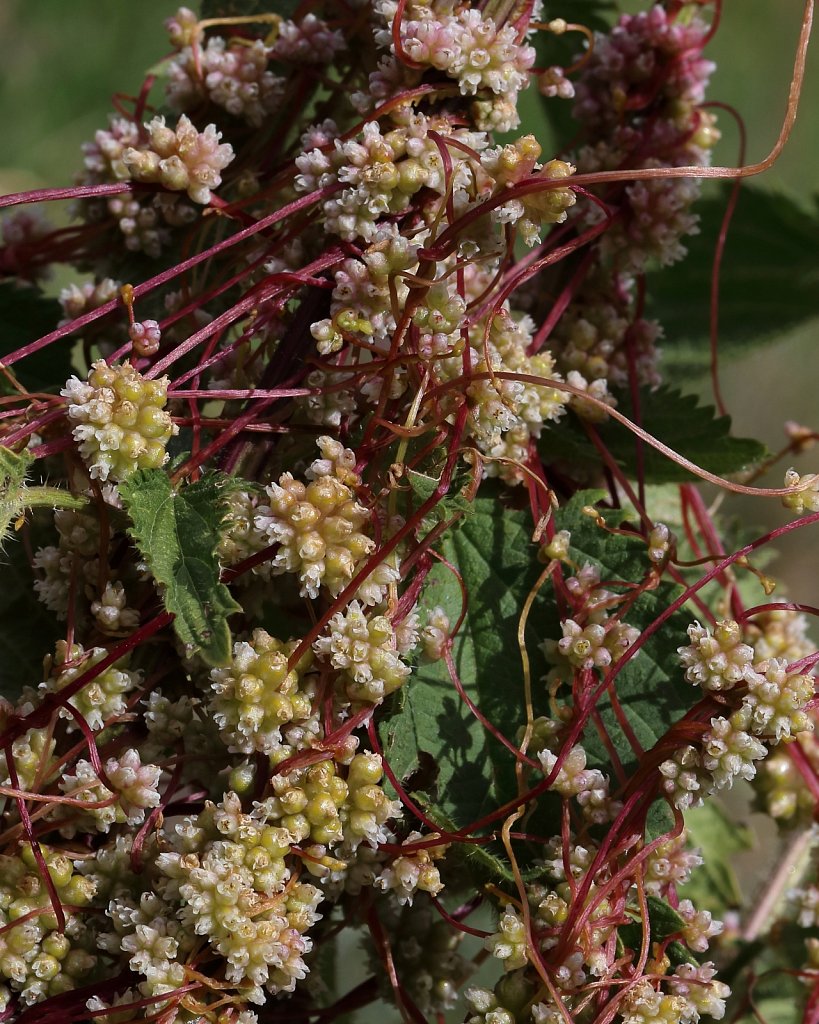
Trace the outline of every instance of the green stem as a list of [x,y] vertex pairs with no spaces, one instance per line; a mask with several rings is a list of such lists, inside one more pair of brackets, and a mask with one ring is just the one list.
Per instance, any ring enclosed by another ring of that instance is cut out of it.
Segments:
[[19,504],[24,508],[49,507],[57,509],[80,509],[88,504],[88,498],[81,496],[77,496],[61,488],[46,486],[39,486],[35,487],[24,488],[20,496]]

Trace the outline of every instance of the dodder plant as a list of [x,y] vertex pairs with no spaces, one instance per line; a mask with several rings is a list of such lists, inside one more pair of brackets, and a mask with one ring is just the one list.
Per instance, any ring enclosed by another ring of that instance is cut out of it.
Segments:
[[[668,1],[606,25],[606,2],[383,0],[279,5],[213,2],[168,20],[172,51],[87,146],[77,187],[5,198],[3,205],[71,198],[74,222],[57,230],[24,206],[4,221],[0,302],[24,342],[4,345],[2,479],[10,610],[0,727],[0,1003],[3,1021],[332,1022],[383,1000],[378,1019],[513,1024],[693,1022],[724,1016],[733,985],[735,1017],[761,1008],[814,1021],[819,993],[819,890],[807,876],[785,912],[781,903],[819,796],[819,752],[812,734],[816,653],[801,605],[781,599],[754,559],[763,544],[819,519],[819,482],[789,470],[781,490],[754,489],[766,452],[665,380],[657,345],[664,331],[646,305],[698,226],[695,202],[702,177],[738,178],[762,168],[711,168],[717,114],[704,100],[719,3]],[[742,842],[713,798],[739,779],[754,783],[758,804],[798,836],[760,904],[739,908],[728,860]],[[719,523],[694,482],[698,477],[740,493],[780,496],[797,518],[759,538]],[[520,126],[519,98],[538,89],[563,147],[554,155]],[[86,274],[59,294],[62,315],[33,287],[54,262]],[[808,6],[781,145],[795,116],[811,10]],[[793,427],[785,456],[807,447],[815,435]],[[725,201],[710,198],[701,209],[718,223]]]

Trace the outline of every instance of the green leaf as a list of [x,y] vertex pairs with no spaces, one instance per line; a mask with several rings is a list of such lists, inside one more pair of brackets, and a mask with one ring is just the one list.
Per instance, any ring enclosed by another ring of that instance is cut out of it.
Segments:
[[[470,515],[473,510],[473,503],[462,494],[463,487],[459,488],[457,479],[450,488],[452,492],[439,501],[424,519],[420,525],[422,532],[427,532],[437,524],[452,518],[457,515]],[[410,487],[416,498],[416,507],[431,498],[441,479],[409,469],[406,475]],[[463,481],[463,486],[469,481]]]
[[230,657],[230,633],[226,617],[241,609],[220,579],[220,569],[216,554],[220,527],[224,514],[224,498],[229,479],[214,474],[174,492],[168,477],[161,469],[139,471],[120,484],[120,494],[134,525],[130,531],[156,580],[164,589],[163,600],[167,610],[175,615],[174,624],[178,637],[189,647],[199,652],[210,665],[226,664]]
[[33,460],[28,452],[16,453],[4,446],[0,446],[0,548],[4,543],[12,523],[25,507],[22,497],[25,487],[26,476]]
[[[523,675],[516,629],[521,609],[540,572],[530,536],[531,524],[528,512],[504,507],[496,488],[486,486],[476,500],[473,515],[445,537],[441,552],[459,571],[470,599],[467,614],[452,653],[464,689],[492,724],[506,737],[513,740],[525,719]],[[456,691],[444,664],[420,665],[397,700],[393,715],[380,725],[386,755],[394,771],[432,815],[464,827],[515,796],[514,757],[477,721]],[[675,649],[684,638],[689,617],[678,612],[619,674],[615,684],[620,704],[643,748],[650,749],[695,702],[696,692],[682,680]],[[577,495],[556,514],[558,528],[572,530],[570,555],[579,566],[590,562],[600,567],[604,581],[641,581],[649,567],[644,540],[607,533],[582,512],[583,507],[600,500],[602,492],[586,491]],[[533,604],[527,637],[535,683],[544,671],[535,642],[559,630],[559,615],[548,587]],[[429,605],[441,604],[454,623],[461,613],[461,588],[449,570],[440,564],[430,574],[426,597]],[[677,586],[666,584],[641,596],[630,610],[626,621],[643,630],[679,593]],[[626,769],[638,762],[606,695],[598,704],[602,720]],[[583,740],[591,762],[610,771],[610,755],[594,729],[588,729]],[[603,514],[613,525],[625,519],[622,511],[608,511]],[[548,819],[556,812],[546,800],[542,814]],[[544,687],[534,685],[535,701],[543,699]],[[556,825],[556,819],[537,823],[540,830]]]
[[[678,912],[663,900],[652,895],[647,895],[650,943],[662,942],[674,934],[682,931],[685,926],[685,922]],[[643,921],[639,921],[621,926],[618,931],[618,937],[624,945],[633,950],[637,950],[641,947],[643,932]],[[669,944],[666,950],[673,964],[688,963],[698,966],[698,961],[682,943],[676,941]]]
[[663,900],[648,894],[647,901],[652,940],[661,941],[671,935],[682,931],[685,926],[685,921],[678,912]]
[[[732,437],[730,416],[717,416],[712,406],[700,406],[698,397],[664,385],[655,390],[640,389],[640,420],[644,429],[676,452],[705,470],[722,475],[739,472],[765,458],[767,451],[764,445],[752,439]],[[539,447],[542,457],[549,460],[559,459],[598,466],[600,458],[577,417],[571,415],[544,431]],[[597,429],[599,436],[617,462],[631,478],[637,477],[637,438],[628,428],[611,420]],[[642,443],[644,481],[654,484],[688,482],[697,478],[648,444]],[[635,420],[631,397],[626,393],[618,393],[618,409],[630,419]]]
[[[721,355],[739,355],[752,345],[762,343],[818,316],[819,266],[815,257],[819,246],[819,209],[804,209],[788,195],[743,185],[727,239],[720,280],[719,349]],[[728,200],[728,190],[723,190],[717,197],[703,199],[695,208],[700,217],[700,233],[687,239],[688,256],[679,264],[648,276],[649,312],[663,324],[666,337],[663,350],[665,368],[696,373],[707,369],[710,360],[709,301],[715,246]]]
[[[58,301],[46,297],[36,288],[18,286],[9,281],[0,283],[0,363],[4,356],[48,333],[56,327],[62,314]],[[13,365],[13,372],[22,385],[31,391],[54,391],[63,387],[71,372],[71,353],[75,339],[64,337]],[[9,394],[15,390],[4,376],[0,376],[0,393]]]
[[731,819],[723,806],[717,799],[712,797],[701,806],[690,810],[686,814],[685,821],[691,845],[700,849],[704,863],[695,870],[691,879],[680,891],[698,906],[706,907],[716,914],[741,904],[741,894],[732,863],[735,854],[753,848],[754,842],[753,832],[742,824]]
[[667,801],[663,799],[657,799],[650,807],[646,818],[645,833],[646,841],[651,842],[670,833],[674,827],[675,821]]
[[[503,506],[499,489],[489,484],[475,500],[473,514],[444,538],[441,552],[461,573],[469,598],[468,614],[454,644],[453,659],[465,691],[498,730],[512,741],[525,720],[523,675],[516,631],[521,608],[540,571],[531,537],[531,518],[527,512]],[[436,777],[423,783],[427,793],[419,795],[434,817],[437,812],[461,828],[515,795],[514,758],[473,715],[458,694],[443,663],[420,664],[399,697],[394,714],[380,725],[387,758],[398,777],[406,780],[417,770],[424,754],[431,755]],[[461,589],[450,571],[439,563],[432,570],[426,592],[428,606],[442,605],[454,625],[461,613]]]
[[[675,650],[685,639],[689,617],[677,611],[662,627],[643,643],[638,654],[621,669],[613,683],[616,695],[634,733],[644,749],[650,749],[697,700],[697,692],[684,681]],[[603,496],[601,491],[581,491],[556,513],[556,527],[571,531],[569,557],[580,567],[588,563],[599,568],[605,586],[617,581],[639,581],[645,577],[649,565],[645,541],[641,538],[610,534],[582,511],[585,506],[593,505]],[[662,583],[656,589],[643,593],[627,612],[626,623],[642,631],[659,616],[682,591],[674,584]],[[610,696],[606,693],[596,707],[625,769],[634,768],[638,759],[612,708]],[[595,730],[586,730],[584,745],[591,761],[603,770],[610,771],[610,756]],[[621,523],[627,516],[619,509],[600,513],[611,526]]]

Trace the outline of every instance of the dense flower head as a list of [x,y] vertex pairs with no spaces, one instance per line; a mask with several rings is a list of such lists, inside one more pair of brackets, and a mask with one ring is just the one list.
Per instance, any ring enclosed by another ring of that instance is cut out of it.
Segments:
[[358,601],[352,601],[345,612],[338,612],[329,622],[327,636],[319,638],[314,645],[315,652],[342,673],[342,685],[349,700],[379,702],[386,696],[402,686],[412,670],[401,658],[397,648],[396,633],[390,621],[383,615],[368,616]]
[[248,754],[256,751],[269,754],[276,752],[284,742],[282,734],[290,723],[307,721],[313,713],[314,689],[307,674],[311,658],[307,655],[292,670],[288,666],[288,659],[295,649],[296,642],[282,643],[262,629],[256,629],[250,641],[240,641],[234,644],[231,664],[227,667],[212,669],[210,709],[230,750]]
[[[597,34],[593,51],[576,86],[575,116],[588,126],[612,128],[625,119],[625,112],[636,108],[639,116],[647,116],[658,106],[664,116],[682,120],[681,111],[701,103],[714,64],[700,56],[707,27],[701,19],[694,18],[687,21],[673,17],[661,4],[654,4],[649,11],[623,16],[609,34]],[[641,100],[640,104],[626,102],[635,97]]]
[[163,852],[156,863],[166,880],[162,888],[164,898],[178,903],[178,920],[206,939],[225,960],[227,981],[246,985],[250,1001],[263,1002],[265,987],[269,992],[290,991],[308,971],[303,958],[310,950],[312,941],[303,934],[320,918],[316,910],[323,897],[312,884],[288,880],[290,873],[284,861],[294,837],[284,828],[266,824],[262,808],[256,817],[245,814],[235,794],[227,793],[220,805],[209,805],[197,821],[190,820],[177,828],[177,845],[183,852]]
[[281,22],[272,50],[272,56],[278,60],[296,64],[327,64],[332,62],[336,54],[347,46],[342,31],[330,28],[328,23],[311,12],[306,14],[300,21],[285,20]]
[[351,578],[363,558],[373,550],[374,542],[362,529],[370,518],[367,509],[356,500],[355,489],[360,480],[354,469],[354,454],[327,436],[317,442],[323,457],[312,464],[306,485],[287,472],[266,488],[268,504],[260,505],[255,520],[255,527],[267,537],[269,543],[277,542],[279,547],[270,564],[274,574],[293,572],[298,574],[303,594],[315,598],[322,584],[335,596]]
[[[115,220],[126,248],[130,251],[142,252],[157,258],[170,239],[169,227],[173,222],[183,223],[191,213],[178,206],[172,210],[169,206],[161,207],[149,198],[126,193],[111,196],[103,200],[90,199],[82,202],[79,208],[84,218],[93,224],[109,216]],[[94,142],[84,144],[84,171],[81,178],[85,183],[94,184],[128,181],[130,173],[124,159],[124,153],[143,146],[138,123],[121,116],[112,116],[109,120],[109,128],[96,131]]]
[[[415,893],[421,891],[437,896],[444,887],[438,868],[434,863],[445,855],[447,844],[443,844],[425,846],[394,857],[375,880],[374,884],[381,889],[394,892],[400,904],[412,904]],[[414,830],[407,837],[402,845],[406,846],[439,838],[435,834],[426,836]]]
[[192,111],[202,99],[206,98],[232,115],[243,119],[253,126],[259,126],[266,116],[275,111],[281,100],[284,82],[269,68],[269,53],[262,40],[255,40],[248,46],[245,41],[228,42],[220,36],[211,36],[204,47],[196,43],[185,45],[168,66],[166,92],[168,101],[175,110]]
[[755,665],[753,673],[748,676],[748,692],[743,702],[743,708],[750,712],[750,728],[758,735],[772,738],[777,741],[797,733],[812,731],[813,721],[804,709],[814,695],[815,685],[813,677],[806,674],[788,673],[785,659],[772,659]]
[[690,645],[678,648],[681,663],[685,669],[685,678],[690,683],[701,686],[704,690],[719,691],[730,689],[743,680],[753,661],[754,650],[742,640],[742,630],[734,620],[723,620],[717,624],[713,632],[697,623],[688,627]]
[[490,951],[494,957],[502,961],[505,970],[512,971],[522,967],[528,962],[526,930],[524,923],[516,911],[511,907],[507,907],[500,916],[498,922],[498,930],[485,940],[486,949]]
[[[705,88],[714,65],[701,56],[708,28],[700,18],[680,19],[657,3],[648,11],[622,16],[610,34],[595,34],[595,44],[576,84],[575,116],[586,128],[593,143],[581,147],[577,162],[582,172],[620,168],[626,162],[643,168],[709,164],[711,148],[719,136],[712,115],[701,108]],[[626,184],[618,220],[600,241],[601,256],[626,272],[641,272],[647,264],[668,265],[682,258],[686,251],[681,238],[697,231],[698,218],[690,209],[699,193],[699,183],[692,178],[658,178]]]
[[[501,102],[491,100],[481,105],[476,104],[475,115],[479,126],[501,131],[513,129],[518,123],[515,107],[517,95],[528,83],[528,73],[535,60],[534,48],[519,42],[517,32],[512,25],[498,26],[491,17],[485,17],[479,10],[464,7],[455,13],[436,14],[428,5],[419,3],[408,5],[409,17],[405,16],[399,28],[402,48],[413,64],[435,68],[456,80],[462,96],[489,92]],[[388,2],[379,5],[387,20],[394,16],[395,5]],[[501,110],[509,113],[497,117]]]
[[657,366],[658,354],[656,343],[663,332],[658,322],[642,319],[634,320],[628,301],[624,301],[631,287],[631,279],[620,275],[613,288],[604,281],[593,278],[582,295],[570,304],[555,329],[554,348],[559,368],[564,372],[577,371],[588,381],[603,379],[612,387],[624,387],[629,381],[629,362],[633,359],[640,384],[656,385],[660,379]]
[[703,863],[703,859],[699,852],[688,848],[687,836],[684,831],[678,838],[668,840],[657,846],[646,863],[645,885],[648,892],[659,893],[668,886],[683,884],[689,879],[692,870]]
[[[128,670],[126,658],[97,675],[68,699],[68,703],[77,711],[92,729],[100,729],[108,719],[124,712],[126,708],[126,695],[137,687],[141,680],[141,672]],[[95,648],[85,651],[81,645],[76,644],[70,647],[63,641],[58,641],[51,674],[40,686],[40,694],[59,692],[70,684],[85,671],[104,659],[108,653],[105,648]],[[68,720],[67,728],[71,731],[78,728],[70,711],[64,707],[59,713]]]
[[[452,129],[447,121],[427,118],[425,114],[416,114],[405,124],[384,133],[379,122],[368,121],[354,139],[336,139],[329,153],[315,147],[297,157],[296,164],[300,172],[295,181],[296,188],[303,192],[332,188],[333,193],[322,203],[326,230],[350,241],[361,238],[368,242],[377,236],[379,218],[386,214],[398,214],[409,209],[411,197],[424,188],[443,196],[449,187],[461,192],[471,185],[478,162],[478,152],[487,146],[485,134],[463,129]],[[430,129],[476,153],[474,160],[457,149],[448,171],[437,145],[429,135]]]
[[108,759],[104,765],[105,780],[113,786],[113,791],[103,782],[90,762],[82,759],[76,762],[73,773],[66,774],[60,782],[60,787],[66,795],[87,803],[99,803],[105,806],[88,807],[84,812],[93,820],[94,827],[106,833],[115,823],[142,824],[146,811],[158,807],[161,800],[158,785],[162,770],[155,764],[143,764],[139,752],[130,748],[118,757]]
[[[24,1006],[70,990],[83,984],[88,971],[96,967],[98,958],[76,940],[76,929],[64,932],[51,908],[50,896],[30,847],[24,844],[14,853],[0,854],[0,920],[3,930],[0,936],[0,975],[11,990],[20,994]],[[88,905],[94,897],[94,883],[77,873],[70,859],[58,851],[45,847],[42,853],[50,879],[59,900],[78,909]]]
[[100,533],[98,520],[92,515],[80,511],[60,510],[54,513],[54,523],[58,536],[58,545],[46,545],[34,553],[33,566],[43,573],[34,581],[34,589],[40,601],[60,619],[67,618],[72,596],[72,573],[77,572],[85,585],[82,589],[85,595],[103,596],[98,594]]
[[109,367],[102,359],[94,362],[86,382],[73,375],[60,393],[67,399],[68,415],[74,424],[73,435],[93,479],[118,481],[126,478],[138,469],[161,467],[168,460],[167,443],[178,431],[165,407],[169,381],[167,377],[152,380],[144,377],[129,363]]
[[171,191],[185,191],[193,202],[205,205],[210,202],[212,190],[221,184],[221,171],[235,158],[231,144],[219,144],[220,134],[212,123],[200,133],[187,116],[182,113],[175,128],[167,127],[164,116],[157,116],[146,125],[148,144],[146,148],[129,147],[123,151],[121,159],[127,173],[133,180],[159,184]]

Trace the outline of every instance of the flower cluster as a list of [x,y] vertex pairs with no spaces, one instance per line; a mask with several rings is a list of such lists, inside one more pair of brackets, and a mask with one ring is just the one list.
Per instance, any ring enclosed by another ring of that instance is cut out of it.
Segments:
[[42,572],[43,576],[35,581],[34,588],[40,600],[61,618],[65,618],[69,610],[72,572],[81,573],[86,587],[93,587],[99,572],[99,532],[97,522],[94,517],[80,512],[61,510],[54,513],[54,522],[58,535],[58,544],[39,548],[33,558],[33,566]]
[[267,504],[259,505],[254,525],[270,542],[280,545],[270,564],[274,574],[297,573],[301,584],[301,594],[316,598],[322,585],[333,595],[337,594],[353,576],[362,559],[374,549],[374,542],[362,529],[370,518],[368,510],[356,500],[355,490],[361,481],[355,470],[355,455],[330,437],[321,437],[318,443],[322,458],[313,462],[307,474],[308,484],[295,479],[291,473],[286,473],[266,488]]
[[[83,984],[89,972],[97,966],[98,957],[89,944],[80,942],[73,914],[63,926],[52,909],[51,896],[30,846],[23,845],[13,853],[0,855],[0,921],[3,927],[0,939],[0,1001],[5,1011],[12,992],[19,993],[22,1004],[29,1005],[66,992]],[[95,893],[94,883],[76,872],[70,859],[56,850],[45,849],[41,853],[52,891],[56,899],[79,910],[91,902]]]
[[144,377],[129,363],[109,367],[102,359],[93,364],[86,382],[72,376],[61,393],[67,400],[68,414],[73,424],[73,435],[88,466],[92,479],[118,481],[125,479],[138,469],[162,467],[168,459],[167,442],[179,431],[165,408],[169,381],[167,377],[151,380]]
[[[696,17],[684,22],[656,3],[649,11],[623,16],[608,35],[597,34],[592,51],[576,84],[575,116],[595,141],[581,149],[576,160],[582,172],[614,169],[625,165],[644,168],[708,165],[711,148],[719,137],[712,114],[702,109],[705,90],[714,65],[701,55],[709,26]],[[601,256],[627,272],[640,272],[647,263],[671,264],[686,254],[681,239],[697,230],[697,218],[690,208],[700,192],[696,180],[689,176],[638,180],[624,187],[617,221],[600,241]]]
[[328,623],[328,635],[317,640],[314,645],[316,653],[342,673],[341,680],[347,697],[353,701],[379,702],[402,685],[410,674],[410,668],[401,659],[396,632],[389,620],[383,615],[367,616],[358,601],[352,601],[345,612],[338,612]]
[[211,201],[211,191],[221,184],[221,172],[234,158],[233,148],[228,144],[219,144],[221,135],[212,124],[200,133],[187,116],[182,113],[174,130],[167,126],[164,117],[158,116],[145,126],[148,136],[147,146],[137,148],[132,146],[123,151],[121,159],[130,177],[139,182],[154,182],[171,191],[185,191],[192,201],[205,205]]
[[282,94],[284,81],[270,70],[268,52],[262,40],[255,40],[250,46],[237,42],[230,43],[220,36],[211,36],[203,49],[195,43],[184,47],[169,65],[166,95],[171,106],[180,111],[191,111],[205,98],[235,117],[244,118],[249,124],[257,126],[278,107]]
[[[141,197],[131,192],[111,196],[104,200],[91,199],[83,202],[80,207],[83,216],[91,223],[99,223],[111,217],[115,222],[126,249],[156,258],[171,239],[171,224],[180,224],[189,220],[192,210],[176,203],[161,205],[159,198]],[[130,174],[124,160],[125,152],[143,145],[139,127],[136,122],[120,116],[111,116],[108,129],[97,130],[93,142],[84,145],[84,165],[83,182],[91,185],[129,181]]]
[[701,687],[706,694],[730,691],[729,702],[736,692],[743,697],[728,714],[713,717],[701,740],[701,749],[689,744],[660,765],[664,788],[679,808],[698,803],[714,788],[730,787],[738,776],[750,781],[757,774],[756,762],[766,757],[769,748],[796,735],[813,729],[813,720],[804,709],[814,696],[814,682],[812,676],[788,671],[785,659],[755,660],[755,650],[744,642],[741,626],[733,620],[722,620],[711,631],[696,623],[689,627],[690,645],[678,648],[686,680]]
[[[104,767],[104,778],[112,785],[113,791],[102,781],[90,762],[82,759],[77,761],[72,772],[61,778],[60,787],[65,794],[86,804],[80,823],[95,829],[107,834],[113,824],[141,825],[144,819],[146,810],[159,806],[160,798],[157,786],[162,770],[154,764],[142,764],[139,752],[130,748],[118,758],[109,758]],[[72,831],[78,826],[73,823],[69,826]]]
[[336,29],[331,29],[327,22],[312,13],[308,13],[299,21],[285,20],[281,22],[272,50],[272,56],[277,60],[297,64],[329,64],[346,45],[343,33]]
[[623,599],[600,585],[600,573],[596,566],[587,563],[577,575],[566,580],[566,586],[575,604],[574,617],[568,617],[561,622],[562,637],[559,641],[547,640],[542,643],[543,654],[556,666],[552,671],[553,678],[564,678],[571,672],[607,668],[632,646],[639,635],[639,631],[623,622],[615,615],[609,614]]
[[250,642],[242,641],[234,645],[230,667],[212,669],[211,675],[213,696],[210,702],[210,709],[229,749],[248,754],[258,751],[275,757],[286,756],[283,737],[292,723],[297,723],[303,728],[313,713],[314,686],[304,677],[310,666],[310,657],[306,657],[293,669],[288,669],[288,659],[296,647],[294,642],[286,644],[272,637],[262,629],[256,629]]
[[[397,53],[394,41],[390,49],[401,59],[409,58],[411,66],[433,68],[456,80],[461,95],[482,97],[473,105],[473,116],[480,127],[502,132],[517,128],[518,120],[516,109],[518,93],[528,85],[528,73],[535,61],[535,49],[520,42],[518,30],[511,24],[501,26],[478,10],[464,7],[454,13],[449,13],[449,3],[426,3],[410,3],[399,27],[401,52]],[[379,11],[388,23],[395,17],[397,5],[389,0],[382,0]]]
[[[141,671],[128,670],[127,658],[95,674],[93,678],[69,698],[66,703],[80,715],[85,723],[93,729],[102,729],[108,719],[125,712],[126,707],[126,695],[138,687],[142,677]],[[106,658],[108,652],[103,646],[85,651],[79,643],[70,647],[63,641],[58,641],[56,655],[51,661],[51,672],[39,688],[41,695],[57,693],[71,686],[77,678]],[[70,731],[77,728],[76,719],[69,708],[62,707],[59,714],[70,721],[67,727]]]

